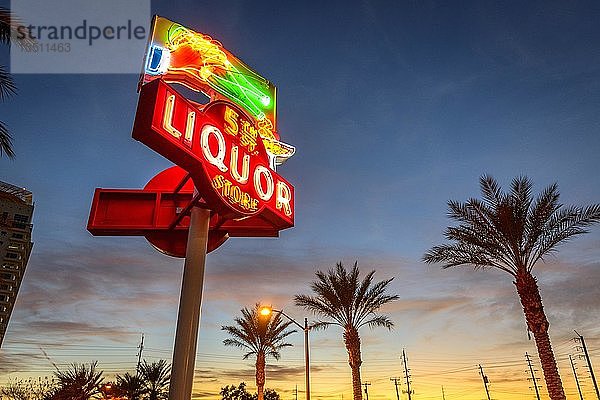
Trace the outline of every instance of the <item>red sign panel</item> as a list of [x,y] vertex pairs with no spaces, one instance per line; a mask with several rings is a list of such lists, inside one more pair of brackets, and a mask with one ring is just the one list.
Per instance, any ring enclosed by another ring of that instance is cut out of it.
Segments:
[[226,102],[212,102],[202,109],[196,104],[186,99],[171,87],[160,80],[156,80],[142,87],[132,136],[190,173],[201,195],[213,209],[225,218],[236,219],[258,215],[281,230],[293,226],[294,216],[294,187],[270,167],[269,158],[252,119],[236,106]]
[[[185,180],[187,172],[176,165],[156,175],[143,189],[96,189],[88,223],[88,230],[95,236],[144,236],[155,247],[165,254],[177,257],[185,257],[188,230],[190,219],[185,213],[185,209],[193,202],[193,185],[191,180]],[[259,215],[238,220],[223,218],[217,214],[212,215],[209,226],[208,252],[218,248],[228,237],[278,237],[279,230],[288,226],[276,226]]]

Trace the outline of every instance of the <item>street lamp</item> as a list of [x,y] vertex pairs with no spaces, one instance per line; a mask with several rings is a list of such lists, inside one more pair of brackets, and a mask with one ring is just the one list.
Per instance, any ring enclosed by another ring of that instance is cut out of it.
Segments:
[[309,349],[309,331],[311,328],[308,324],[308,319],[304,317],[304,326],[303,326],[295,320],[283,312],[283,310],[278,310],[274,309],[270,306],[263,306],[259,311],[262,316],[269,316],[274,312],[280,314],[284,316],[290,321],[304,331],[304,339],[305,361],[305,369],[306,391],[306,400],[310,400],[310,372]]

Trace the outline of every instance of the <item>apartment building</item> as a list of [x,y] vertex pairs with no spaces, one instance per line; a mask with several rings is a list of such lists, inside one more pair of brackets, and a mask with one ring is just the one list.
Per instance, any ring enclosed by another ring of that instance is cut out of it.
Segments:
[[31,222],[34,208],[31,191],[0,181],[0,348],[2,345],[8,324],[25,271],[33,245],[31,235],[33,226]]

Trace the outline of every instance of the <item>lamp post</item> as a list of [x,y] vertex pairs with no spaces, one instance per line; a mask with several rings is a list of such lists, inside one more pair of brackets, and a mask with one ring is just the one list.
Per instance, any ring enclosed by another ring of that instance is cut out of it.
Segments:
[[283,310],[276,310],[271,307],[265,306],[260,309],[260,314],[264,316],[268,316],[274,312],[280,314],[284,316],[290,321],[304,331],[304,339],[305,361],[305,369],[306,391],[306,400],[310,400],[310,371],[309,348],[309,331],[311,328],[308,324],[308,319],[304,317],[304,326],[303,326],[295,320],[283,312]]

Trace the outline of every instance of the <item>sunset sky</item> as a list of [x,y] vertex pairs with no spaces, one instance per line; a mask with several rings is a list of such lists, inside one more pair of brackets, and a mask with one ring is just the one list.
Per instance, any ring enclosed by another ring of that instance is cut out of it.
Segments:
[[[447,201],[479,196],[478,178],[487,172],[507,186],[512,178],[524,174],[534,180],[536,192],[557,181],[565,204],[585,205],[600,202],[600,2],[537,2],[339,1],[308,2],[186,1],[152,1],[153,12],[213,37],[278,87],[278,124],[282,140],[297,147],[297,154],[277,171],[296,187],[296,227],[282,232],[279,239],[231,239],[208,256],[193,396],[218,400],[220,387],[245,381],[255,391],[253,363],[242,359],[240,350],[224,347],[221,326],[231,324],[241,308],[258,302],[272,305],[300,321],[309,314],[293,306],[293,294],[308,293],[316,269],[327,270],[341,261],[349,267],[357,260],[362,272],[376,270],[376,280],[394,278],[389,289],[401,298],[382,310],[396,323],[393,331],[362,329],[363,382],[368,380],[370,400],[395,400],[393,377],[403,377],[402,348],[407,351],[415,400],[442,399],[442,385],[447,399],[477,400],[486,397],[478,367],[481,363],[490,381],[492,399],[535,399],[526,371],[525,352],[533,356],[544,399],[548,399],[534,342],[528,339],[524,317],[510,275],[498,270],[443,269],[420,262],[425,250],[443,241]],[[13,133],[16,159],[0,158],[0,180],[31,189],[35,200],[33,251],[0,355],[0,385],[20,377],[51,376],[54,366],[96,360],[108,376],[135,369],[140,334],[144,333],[146,360],[171,359],[183,261],[159,254],[142,237],[94,237],[85,230],[94,188],[139,188],[171,163],[130,137],[137,101],[137,74],[23,74],[14,76],[20,92],[0,106],[0,117]],[[568,399],[578,399],[568,355],[578,356],[573,329],[585,336],[596,374],[600,376],[600,227],[592,227],[591,232],[568,243],[535,270],[550,323],[550,333]],[[311,332],[312,400],[352,399],[351,378],[340,329]],[[284,400],[292,400],[295,384],[304,399],[303,335],[300,331],[289,338],[294,347],[283,351],[281,360],[269,362],[266,386],[277,390]],[[583,360],[576,359],[586,399],[596,396]],[[8,64],[8,49],[1,48],[1,64]]]

